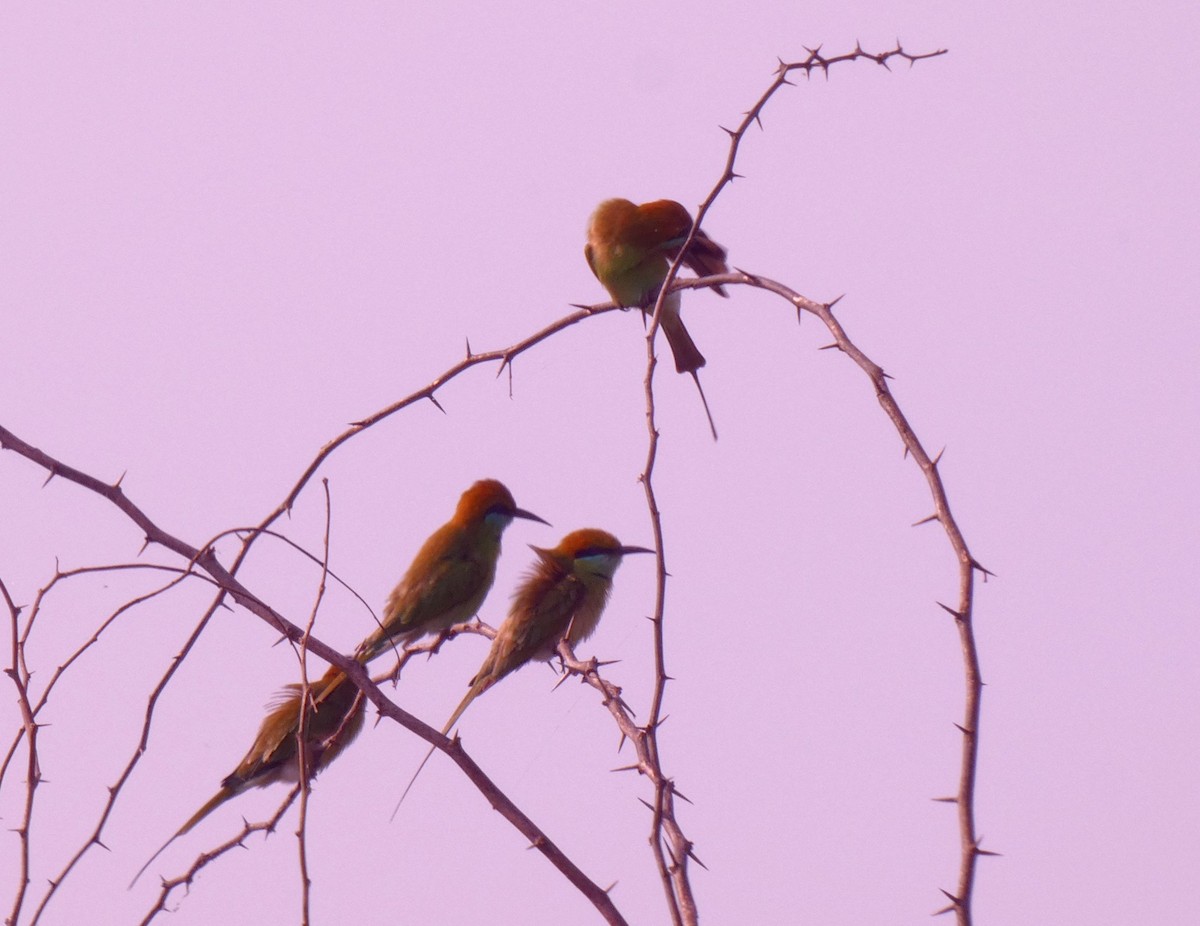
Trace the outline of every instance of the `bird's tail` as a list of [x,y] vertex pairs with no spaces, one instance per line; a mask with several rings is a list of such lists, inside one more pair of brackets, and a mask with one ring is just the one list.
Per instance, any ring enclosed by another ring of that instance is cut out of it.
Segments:
[[[472,701],[488,687],[488,678],[481,672],[472,682],[470,689],[444,726],[441,732],[443,736],[448,736],[454,725],[460,718]],[[431,746],[406,786],[393,811],[390,820],[394,819],[404,801],[414,785],[421,772],[436,750],[437,746]]]
[[673,355],[678,373],[691,373],[706,365],[706,359],[695,344],[679,313],[679,293],[670,293],[666,298],[661,315],[660,323]]
[[132,889],[143,873],[162,853],[171,843],[188,832],[203,819],[218,807],[238,794],[245,787],[231,788],[223,787],[211,798],[174,834],[156,851],[138,871],[126,889]]

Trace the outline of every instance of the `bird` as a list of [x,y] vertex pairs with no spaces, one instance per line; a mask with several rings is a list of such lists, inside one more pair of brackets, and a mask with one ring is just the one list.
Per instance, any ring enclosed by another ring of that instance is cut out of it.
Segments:
[[[593,273],[619,306],[652,309],[672,261],[677,257],[693,225],[689,211],[676,201],[664,199],[636,205],[628,199],[615,198],[603,201],[593,213],[588,224],[585,257]],[[661,314],[661,327],[674,356],[677,373],[690,373],[697,386],[715,439],[716,429],[696,371],[707,363],[680,317],[681,294],[676,290],[665,297]],[[703,231],[697,230],[682,262],[701,276],[729,273],[725,249],[711,240]],[[711,287],[721,296],[728,296],[720,284]]]
[[[497,479],[475,481],[460,497],[453,517],[428,538],[386,602],[382,621],[356,648],[353,659],[364,665],[387,649],[404,646],[424,635],[439,633],[475,615],[493,585],[503,531],[516,518],[549,523],[516,505],[511,492]],[[251,787],[263,787],[281,781],[299,781],[296,744],[300,720],[301,691],[299,685],[289,685],[274,700],[255,741],[237,768],[222,781],[221,789],[156,852],[134,878],[133,884],[161,852],[222,804]],[[364,719],[359,691],[340,668],[332,667],[310,688],[308,725],[306,739],[311,776],[329,765],[359,733]]]
[[[514,594],[508,616],[499,629],[481,667],[469,683],[469,690],[442,729],[442,736],[447,735],[471,703],[503,678],[532,660],[550,660],[564,638],[573,647],[589,637],[595,631],[611,591],[613,576],[624,556],[637,553],[655,553],[650,548],[623,545],[610,533],[596,528],[585,528],[568,533],[555,548],[547,549],[531,546],[537,558]],[[432,746],[400,798],[397,810],[434,750]]]
[[475,616],[493,584],[503,531],[516,517],[549,525],[543,518],[517,507],[511,492],[498,480],[484,479],[476,482],[462,494],[452,518],[428,538],[387,600],[379,626],[360,643],[353,658],[364,665],[384,651],[402,647],[427,634],[436,634]]
[[[265,787],[278,782],[298,783],[300,779],[297,749],[301,700],[305,697],[302,686],[294,683],[283,688],[273,700],[252,745],[236,768],[224,778],[217,793],[187,820],[150,858],[135,875],[129,886],[133,887],[144,872],[165,849],[224,803],[248,789]],[[305,757],[310,779],[333,762],[360,733],[364,722],[364,703],[353,684],[341,684],[345,677],[336,667],[332,668],[308,689],[305,734]]]

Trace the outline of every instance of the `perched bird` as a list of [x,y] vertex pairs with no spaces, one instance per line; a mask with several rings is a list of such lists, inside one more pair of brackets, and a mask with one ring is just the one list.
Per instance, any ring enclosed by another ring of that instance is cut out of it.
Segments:
[[[672,262],[678,254],[692,227],[692,218],[684,206],[672,200],[662,200],[636,205],[629,200],[617,198],[603,201],[591,216],[584,253],[590,268],[618,305],[648,310],[653,307]],[[661,314],[661,327],[673,353],[678,372],[691,374],[698,387],[715,440],[716,430],[696,371],[707,363],[691,337],[680,316],[680,292],[674,291],[665,298]],[[700,276],[727,273],[726,250],[698,230],[682,262]],[[721,296],[727,295],[721,285],[712,287]]]
[[360,643],[354,655],[356,661],[365,664],[388,649],[401,647],[426,634],[435,634],[475,616],[493,584],[503,531],[516,517],[549,524],[537,515],[519,508],[509,490],[497,480],[485,479],[475,483],[462,494],[452,519],[429,537],[388,599],[380,625]]
[[[254,742],[238,766],[222,781],[220,790],[154,853],[133,879],[131,888],[149,866],[174,840],[188,832],[219,806],[250,788],[263,787],[279,782],[298,783],[299,777],[298,736],[302,685],[290,684],[280,691],[272,703]],[[358,735],[364,724],[364,703],[353,684],[342,684],[346,676],[332,666],[322,679],[310,685],[306,707],[305,729],[306,761],[310,779],[333,762]]]
[[[447,735],[472,701],[504,677],[534,659],[549,660],[556,652],[559,642],[565,638],[573,647],[595,631],[610,594],[613,576],[624,555],[655,552],[643,547],[622,545],[613,535],[598,529],[581,529],[566,535],[556,548],[548,549],[533,546],[537,559],[514,594],[509,614],[497,633],[487,657],[469,684],[469,690],[442,729],[442,734]],[[432,753],[432,747],[400,798],[401,803]]]
[[[461,495],[453,517],[429,537],[388,599],[380,625],[356,648],[354,658],[363,665],[391,647],[401,647],[425,634],[436,634],[475,615],[493,584],[503,531],[516,517],[547,523],[541,518],[518,507],[508,489],[497,480],[487,479],[476,482]],[[279,781],[299,781],[296,746],[300,717],[300,685],[289,685],[272,704],[255,741],[237,768],[222,783],[221,790],[151,857],[134,881],[174,839],[184,834],[223,803],[251,787],[263,787]],[[339,668],[332,667],[310,689],[306,735],[308,763],[312,776],[330,764],[360,732],[364,720],[359,690]]]

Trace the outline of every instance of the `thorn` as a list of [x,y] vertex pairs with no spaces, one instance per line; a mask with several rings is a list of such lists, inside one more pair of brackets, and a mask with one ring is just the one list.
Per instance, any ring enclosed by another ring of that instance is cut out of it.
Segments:
[[731,182],[737,179],[744,179],[746,175],[743,175],[735,171],[729,171],[729,178]]
[[930,522],[939,520],[939,515],[935,513],[913,523],[911,526],[915,527],[923,525]]
[[731,130],[723,126],[719,126],[720,129],[725,132],[731,137],[736,137],[737,133],[733,130]]
[[56,472],[52,469],[51,469],[42,485],[42,488],[45,488],[54,477]]
[[655,812],[655,809],[650,803],[639,797],[637,800],[641,803],[648,809],[652,812]]
[[845,292],[824,305],[825,310],[830,310],[840,302],[847,295]]
[[969,730],[956,722],[955,721],[954,726],[965,736],[970,736],[971,734]]
[[706,871],[709,870],[705,864],[699,858],[691,847],[689,846],[687,854],[702,868]]
[[690,805],[695,806],[694,802],[692,801],[684,794],[676,788],[673,787],[672,789],[675,796],[676,796]]
[[112,486],[114,490],[120,491],[123,480],[127,474],[128,470],[125,470]]
[[979,571],[986,577],[990,576],[995,577],[995,573],[982,566],[978,561],[972,558],[970,564],[973,568]]
[[976,847],[975,852],[978,855],[982,856],[1003,857],[1002,853],[995,852],[988,850],[984,850],[980,848]]
[[957,804],[958,802],[958,798],[954,796],[950,796],[948,797],[944,797],[932,798],[933,801],[938,802]]
[[931,460],[931,465],[936,468],[940,461],[945,451],[945,447],[943,447],[936,455],[932,461]]
[[616,887],[619,882],[614,880],[609,886],[603,889],[603,893],[609,894]]
[[640,770],[640,764],[635,763],[629,765],[617,767],[609,770],[612,772],[622,772],[634,770]]
[[447,414],[443,406],[440,404],[431,392],[427,397],[427,398],[436,408],[444,414]]
[[963,617],[962,613],[940,602],[936,602],[940,607],[955,618],[956,621],[961,621]]
[[943,889],[940,889],[941,891],[956,907],[960,905],[961,902],[959,898],[954,895]]
[[950,905],[934,912],[931,916],[938,916],[955,911],[958,907],[954,905]]
[[465,338],[466,352],[466,356],[468,360],[474,357],[469,340],[469,337]]
[[836,342],[825,345],[818,350],[826,350],[839,348],[839,346]]

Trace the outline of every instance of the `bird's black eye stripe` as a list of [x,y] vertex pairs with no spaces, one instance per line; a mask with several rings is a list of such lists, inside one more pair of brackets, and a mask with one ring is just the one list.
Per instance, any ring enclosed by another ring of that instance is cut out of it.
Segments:
[[577,553],[575,558],[579,559],[597,556],[608,555],[612,551],[603,547],[597,546],[584,549]]

